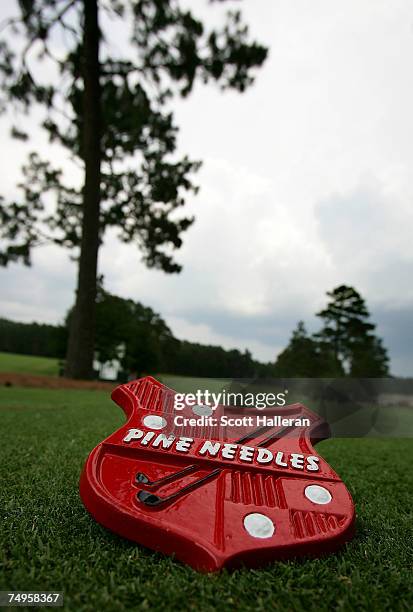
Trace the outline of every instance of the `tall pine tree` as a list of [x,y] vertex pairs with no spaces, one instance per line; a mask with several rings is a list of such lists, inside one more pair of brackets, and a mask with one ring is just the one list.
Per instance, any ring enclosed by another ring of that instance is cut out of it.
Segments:
[[342,285],[327,293],[330,300],[325,309],[316,314],[323,320],[323,326],[321,330],[316,336],[323,346],[331,350],[335,360],[340,363],[347,374],[360,377],[378,377],[385,376],[389,373],[387,352],[381,341],[374,332],[376,326],[370,321],[370,315],[364,299],[352,286]]
[[[227,11],[221,27],[210,29],[188,9],[175,0],[18,0],[18,14],[7,23],[0,41],[0,69],[3,110],[11,105],[28,114],[37,105],[43,110],[41,122],[50,139],[66,148],[71,158],[80,162],[84,178],[80,187],[65,183],[63,171],[33,152],[23,170],[22,197],[12,202],[1,201],[0,213],[2,248],[0,255],[1,265],[20,260],[29,265],[32,248],[48,242],[77,250],[79,265],[75,307],[72,318],[67,359],[67,375],[79,378],[91,377],[95,333],[97,257],[106,229],[118,227],[120,239],[138,245],[147,265],[172,273],[180,270],[169,251],[182,245],[181,235],[194,219],[176,216],[176,211],[185,204],[185,193],[197,191],[191,175],[200,167],[198,162],[175,156],[177,130],[169,104],[174,95],[188,96],[197,80],[206,83],[213,80],[223,89],[232,88],[242,93],[252,82],[254,69],[264,62],[268,50],[249,39],[248,28],[243,24],[239,11]],[[115,46],[111,44],[112,28],[124,33]],[[13,136],[26,139],[28,135],[19,127],[13,128]]]

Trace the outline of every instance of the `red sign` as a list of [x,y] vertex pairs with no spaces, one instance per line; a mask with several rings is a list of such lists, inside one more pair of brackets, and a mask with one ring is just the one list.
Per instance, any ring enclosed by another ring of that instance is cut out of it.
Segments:
[[111,396],[125,411],[128,421],[90,453],[81,475],[80,492],[83,503],[97,521],[115,532],[150,548],[171,555],[200,571],[214,571],[224,567],[257,566],[269,561],[301,555],[317,556],[337,549],[353,536],[355,517],[353,501],[345,485],[327,463],[315,451],[311,444],[330,435],[327,424],[300,403],[264,411],[258,415],[250,410],[244,421],[249,426],[243,427],[239,418],[228,418],[229,409],[219,406],[214,412],[206,405],[186,406],[177,413],[174,402],[175,392],[149,376],[117,387]]

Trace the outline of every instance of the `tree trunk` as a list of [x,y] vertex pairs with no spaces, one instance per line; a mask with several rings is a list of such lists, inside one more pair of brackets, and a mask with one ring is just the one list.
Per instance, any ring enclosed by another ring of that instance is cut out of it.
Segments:
[[83,209],[82,232],[75,307],[71,319],[67,355],[66,376],[74,378],[91,378],[93,374],[93,361],[95,334],[96,282],[99,241],[101,147],[99,60],[99,51],[100,35],[98,23],[98,11],[97,0],[83,0],[84,14],[82,61],[82,74],[84,86],[83,99],[83,115],[81,123],[83,130],[83,156],[85,167],[85,180],[83,194]]

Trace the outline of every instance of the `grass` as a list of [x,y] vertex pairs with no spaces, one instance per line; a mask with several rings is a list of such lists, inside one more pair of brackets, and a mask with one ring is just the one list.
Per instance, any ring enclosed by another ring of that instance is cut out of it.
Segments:
[[328,610],[411,610],[413,606],[412,562],[413,520],[413,440],[403,439],[330,440],[319,444],[319,451],[338,472],[349,487],[357,506],[357,534],[354,540],[337,554],[314,560],[305,559],[274,563],[260,570],[240,570],[211,575],[200,574],[173,560],[122,539],[103,528],[90,517],[80,501],[77,488],[80,471],[89,451],[123,422],[123,415],[104,392],[5,388],[0,388],[0,416],[3,435],[0,447],[1,511],[4,515],[0,535],[0,590],[63,590],[65,594],[65,609],[74,611],[173,610],[289,610],[321,611]]
[[58,359],[53,358],[24,355],[10,353],[0,352],[0,372],[10,372],[22,374],[57,376],[59,368],[58,363]]
[[[0,372],[11,372],[20,374],[57,376],[59,371],[59,359],[53,358],[17,354],[5,352],[0,352]],[[166,374],[160,374],[156,377],[165,384],[178,391],[183,392],[189,392],[207,388],[213,392],[222,390],[222,386],[226,379],[201,378],[177,376]]]
[[196,393],[197,390],[208,390],[213,393],[217,393],[223,390],[223,388],[231,382],[231,379],[219,378],[202,378],[187,376],[164,374],[157,374],[156,378],[170,388],[182,393]]

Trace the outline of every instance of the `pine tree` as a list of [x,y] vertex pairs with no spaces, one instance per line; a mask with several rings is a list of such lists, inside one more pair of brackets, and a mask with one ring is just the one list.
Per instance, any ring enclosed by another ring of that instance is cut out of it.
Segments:
[[[169,251],[181,246],[183,233],[194,220],[175,214],[186,202],[186,194],[196,191],[192,175],[199,167],[199,162],[175,157],[177,130],[170,107],[174,95],[188,96],[196,81],[214,81],[223,89],[245,90],[253,81],[253,70],[264,62],[267,52],[263,46],[249,40],[248,28],[243,24],[239,11],[228,12],[220,28],[210,29],[188,9],[181,8],[178,0],[18,0],[19,15],[9,21],[0,41],[1,106],[3,110],[10,106],[29,114],[36,105],[42,110],[41,122],[51,141],[62,145],[83,170],[84,180],[80,187],[66,183],[61,169],[33,152],[23,170],[22,197],[11,202],[2,202],[0,213],[0,237],[5,245],[0,254],[0,264],[19,261],[29,264],[33,247],[49,242],[75,250],[78,257],[78,283],[68,345],[67,374],[79,378],[91,377],[95,336],[97,257],[106,229],[117,227],[121,241],[138,244],[147,265],[172,273],[181,269]],[[122,23],[125,38],[114,47],[110,44],[112,23]],[[15,137],[27,140],[28,136],[19,126],[11,130]]]
[[335,360],[333,352],[327,347],[308,334],[305,325],[303,321],[299,321],[286,348],[278,355],[274,368],[274,374],[278,377],[307,377],[311,378],[320,377],[332,377],[339,376],[343,373],[339,362]]
[[323,346],[331,349],[334,359],[340,363],[347,374],[360,377],[377,377],[389,375],[387,352],[379,338],[373,333],[376,327],[370,320],[370,315],[364,299],[353,287],[342,285],[327,293],[330,298],[326,308],[316,314],[323,320],[323,328],[316,336]]

